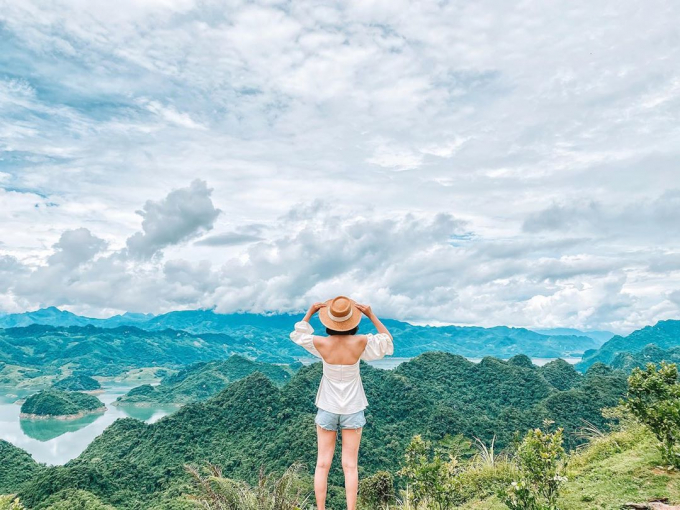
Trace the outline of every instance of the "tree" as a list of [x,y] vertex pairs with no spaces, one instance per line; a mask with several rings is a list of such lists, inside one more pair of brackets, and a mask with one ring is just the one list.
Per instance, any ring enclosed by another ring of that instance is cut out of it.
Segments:
[[664,461],[676,468],[680,467],[680,455],[677,451],[677,441],[680,436],[680,386],[678,382],[678,372],[676,364],[661,363],[657,371],[656,364],[648,363],[644,371],[638,368],[634,369],[628,380],[629,386],[625,406],[632,414],[652,431],[659,441],[659,445]]
[[562,473],[565,455],[562,443],[562,428],[552,433],[547,433],[537,428],[528,432],[519,446],[517,452],[517,458],[520,475],[520,479],[513,482],[501,496],[507,506],[512,510],[558,510],[557,499],[560,487],[567,479]]

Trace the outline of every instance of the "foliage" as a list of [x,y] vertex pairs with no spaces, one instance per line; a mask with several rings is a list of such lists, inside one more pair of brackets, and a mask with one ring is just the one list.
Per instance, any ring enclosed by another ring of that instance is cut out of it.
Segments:
[[407,478],[409,488],[411,492],[411,502],[416,506],[425,502],[429,507],[440,510],[450,508],[455,504],[460,502],[462,489],[460,482],[457,476],[461,468],[458,459],[449,452],[437,451],[429,441],[425,441],[420,435],[416,435],[407,448],[405,454],[405,463],[399,473]]
[[645,346],[640,352],[623,352],[616,355],[610,364],[611,368],[620,369],[629,373],[635,368],[645,368],[648,363],[653,363],[657,364],[663,361],[670,363],[676,363],[680,362],[680,346],[673,347],[666,349],[662,349],[652,344]]
[[229,359],[209,362],[201,362],[193,364],[183,369],[176,374],[165,377],[158,386],[144,385],[132,389],[125,395],[117,399],[116,403],[144,403],[148,402],[165,403],[185,403],[203,401],[218,393],[231,383],[241,379],[257,371],[265,375],[277,385],[282,385],[290,380],[291,376],[299,366],[295,365],[277,365],[254,361],[234,354]]
[[223,477],[220,467],[213,465],[209,465],[204,469],[205,475],[196,467],[186,466],[186,470],[193,478],[195,490],[195,494],[187,495],[186,499],[195,503],[197,508],[208,510],[295,510],[301,508],[309,496],[304,490],[299,476],[301,468],[297,463],[289,467],[279,478],[270,474],[265,474],[264,470],[260,468],[258,484],[252,488],[245,482]]
[[540,372],[547,381],[555,388],[562,391],[569,390],[578,384],[580,379],[579,374],[571,364],[561,359],[556,359],[539,368]]
[[28,453],[6,441],[0,439],[0,494],[5,493],[14,493],[19,491],[24,484],[32,479],[39,474],[44,467],[33,460],[33,459]]
[[680,384],[678,384],[678,372],[676,364],[661,363],[658,369],[653,363],[649,363],[644,371],[636,367],[629,378],[629,387],[625,405],[632,413],[636,417],[652,431],[659,441],[663,459],[668,464],[675,467],[680,467],[680,452],[678,452],[678,440],[680,436]]
[[21,407],[21,413],[43,416],[55,416],[74,415],[78,413],[103,409],[105,406],[97,397],[79,392],[64,391],[52,389],[48,389],[34,394],[27,398]]
[[365,478],[360,481],[359,494],[359,498],[361,503],[369,508],[381,509],[387,509],[391,503],[395,501],[395,494],[393,477],[391,473],[387,471],[379,471],[373,475]]
[[63,491],[58,492],[40,504],[40,509],[51,510],[116,510],[113,506],[103,503],[99,498],[87,491],[83,490],[68,489]]
[[25,510],[25,507],[21,503],[19,499],[13,495],[0,495],[0,510]]
[[519,480],[513,482],[504,495],[504,502],[512,510],[557,510],[557,499],[561,485],[567,480],[563,473],[564,468],[565,452],[562,445],[562,429],[558,429],[552,433],[545,432],[537,428],[528,432],[517,449],[516,456],[519,469]]
[[73,374],[52,384],[52,388],[67,391],[89,391],[101,389],[100,383],[96,380],[89,376],[84,374]]

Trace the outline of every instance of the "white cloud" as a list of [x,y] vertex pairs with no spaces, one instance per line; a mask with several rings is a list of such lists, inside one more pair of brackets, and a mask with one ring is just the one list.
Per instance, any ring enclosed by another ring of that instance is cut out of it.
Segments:
[[[587,1],[559,2],[546,10],[539,4],[415,2],[241,2],[58,0],[52,3],[0,0],[0,66],[10,71],[0,79],[0,254],[20,265],[0,308],[16,310],[41,304],[66,304],[96,313],[124,309],[151,311],[218,303],[222,309],[291,309],[307,299],[347,287],[395,316],[447,322],[534,324],[626,328],[678,314],[678,263],[679,116],[680,51],[673,42],[680,6],[660,0],[641,11],[634,0],[618,1],[616,10]],[[197,179],[211,184],[177,199],[160,197]],[[60,236],[83,236],[83,250],[67,256],[60,244]],[[297,268],[305,258],[313,261],[311,276]],[[440,214],[455,221],[444,229],[434,220]],[[409,234],[417,240],[405,245],[391,238]],[[363,240],[351,238],[352,228],[366,231]],[[441,228],[456,235],[449,243]]]
[[204,231],[211,230],[220,210],[215,208],[210,197],[212,190],[207,188],[206,182],[197,179],[193,181],[189,187],[173,190],[163,199],[159,201],[148,200],[142,209],[136,212],[143,218],[142,225],[142,232],[138,232],[127,239],[127,248],[132,257],[147,258],[152,256],[163,248],[198,236]]

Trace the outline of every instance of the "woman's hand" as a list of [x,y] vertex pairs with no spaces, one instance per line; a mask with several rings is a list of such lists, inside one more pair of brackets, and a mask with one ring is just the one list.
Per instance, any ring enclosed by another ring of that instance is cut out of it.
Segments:
[[371,318],[373,315],[372,309],[371,309],[370,305],[365,305],[356,303],[358,304],[355,305],[357,309],[363,313],[366,317]]
[[322,302],[316,302],[311,305],[309,309],[308,313],[310,316],[315,314],[322,308],[326,307],[327,305],[326,303]]
[[305,316],[302,320],[308,322],[314,314],[315,314],[322,308],[327,306],[326,303],[321,302],[317,302],[313,304],[312,304],[309,309]]

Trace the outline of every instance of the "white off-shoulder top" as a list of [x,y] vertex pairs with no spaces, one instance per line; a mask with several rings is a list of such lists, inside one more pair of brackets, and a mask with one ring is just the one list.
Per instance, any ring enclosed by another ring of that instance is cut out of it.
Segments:
[[313,328],[307,321],[301,321],[295,324],[294,330],[290,335],[291,340],[302,347],[315,356],[322,359],[323,367],[323,375],[316,395],[315,404],[319,409],[338,414],[351,414],[365,409],[368,405],[360,375],[360,360],[371,361],[380,359],[387,355],[392,355],[394,351],[392,338],[387,334],[366,334],[368,340],[365,349],[360,358],[355,364],[350,365],[330,364],[325,361],[315,347],[313,341]]

